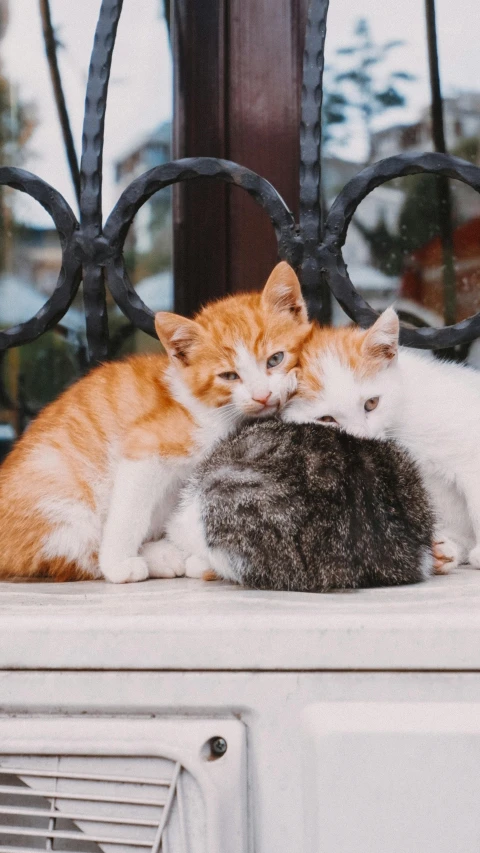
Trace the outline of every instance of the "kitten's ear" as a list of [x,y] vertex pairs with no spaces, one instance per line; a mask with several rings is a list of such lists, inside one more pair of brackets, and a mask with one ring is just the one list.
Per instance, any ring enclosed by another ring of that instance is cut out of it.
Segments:
[[370,360],[390,362],[394,360],[398,352],[400,326],[398,316],[393,308],[389,307],[380,316],[374,324],[365,334],[361,349],[362,355]]
[[269,277],[262,293],[262,304],[269,312],[288,313],[297,319],[299,323],[308,323],[308,318],[306,306],[302,296],[299,280],[291,266],[286,262],[282,261],[276,265]]
[[200,328],[195,321],[169,312],[158,312],[155,316],[155,327],[158,337],[169,356],[174,357],[188,364],[188,354],[189,350],[194,343],[198,341],[199,337]]

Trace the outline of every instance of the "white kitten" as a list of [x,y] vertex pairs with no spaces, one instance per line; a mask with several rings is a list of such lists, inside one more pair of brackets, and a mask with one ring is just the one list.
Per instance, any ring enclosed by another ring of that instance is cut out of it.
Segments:
[[396,313],[390,307],[367,332],[353,327],[338,329],[316,329],[303,354],[298,391],[283,411],[283,419],[293,421],[317,421],[362,437],[392,437],[403,445],[416,460],[431,496],[437,517],[436,542],[437,571],[444,571],[466,560],[480,569],[480,374],[471,368],[434,359],[429,354],[398,347],[399,323]]

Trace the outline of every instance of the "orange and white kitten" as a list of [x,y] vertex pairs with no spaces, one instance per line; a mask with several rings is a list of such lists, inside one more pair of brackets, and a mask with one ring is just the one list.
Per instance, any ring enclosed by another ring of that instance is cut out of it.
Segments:
[[281,408],[295,390],[298,358],[303,343],[311,328],[296,276],[287,263],[279,263],[261,293],[238,294],[207,306],[192,320],[162,311],[155,316],[156,329],[167,355],[140,355],[100,366],[61,395],[40,414],[14,448],[0,470],[0,578],[46,578],[60,581],[103,577],[114,583],[140,581],[150,577],[175,576],[175,563],[156,559],[156,552],[168,518],[176,504],[180,487],[201,457],[246,417],[269,415]]

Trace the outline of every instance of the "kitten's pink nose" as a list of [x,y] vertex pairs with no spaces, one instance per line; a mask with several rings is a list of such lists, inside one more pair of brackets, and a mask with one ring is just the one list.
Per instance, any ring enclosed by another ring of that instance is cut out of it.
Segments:
[[268,401],[271,396],[271,392],[269,392],[265,395],[263,395],[251,396],[254,401],[259,403],[263,405],[266,405]]

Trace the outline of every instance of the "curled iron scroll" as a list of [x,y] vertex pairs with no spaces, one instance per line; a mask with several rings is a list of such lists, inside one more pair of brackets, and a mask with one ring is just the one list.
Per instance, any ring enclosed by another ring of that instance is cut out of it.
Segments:
[[269,216],[276,233],[280,256],[295,266],[299,264],[301,248],[296,233],[294,217],[283,200],[271,184],[252,171],[231,162],[210,158],[192,158],[167,163],[141,175],[125,189],[108,219],[103,232],[96,238],[87,239],[72,210],[61,194],[40,178],[22,169],[6,167],[0,169],[0,183],[25,192],[38,201],[52,217],[59,236],[62,250],[62,263],[56,287],[52,295],[32,319],[0,333],[0,350],[32,341],[60,321],[68,309],[77,292],[84,262],[93,263],[106,268],[109,288],[117,304],[134,325],[155,337],[153,314],[136,293],[126,271],[122,253],[124,241],[134,217],[140,208],[155,192],[174,183],[201,178],[221,180],[240,187],[250,194]]
[[140,176],[125,189],[109,217],[104,228],[104,237],[110,249],[110,256],[106,262],[108,287],[118,305],[135,326],[150,334],[154,335],[153,313],[143,302],[133,288],[126,271],[122,253],[123,245],[130,226],[140,207],[157,191],[175,183],[203,178],[220,180],[244,189],[268,214],[275,230],[280,257],[297,267],[301,261],[301,246],[297,237],[294,217],[281,197],[270,183],[255,173],[232,162],[211,158],[190,158],[172,162],[156,167]]
[[[83,274],[86,323],[90,362],[100,361],[107,354],[108,342],[107,312],[103,272],[106,268],[109,289],[120,308],[135,326],[154,335],[153,314],[135,292],[125,268],[122,252],[126,235],[137,211],[157,191],[174,183],[201,178],[216,179],[241,187],[267,212],[276,231],[279,257],[288,261],[298,270],[310,307],[319,317],[325,316],[325,297],[330,291],[351,318],[365,327],[374,321],[376,313],[356,290],[350,279],[341,252],[350,221],[359,204],[376,186],[403,175],[425,172],[456,178],[480,193],[480,169],[454,157],[437,154],[401,155],[384,160],[362,171],[346,185],[334,203],[323,226],[320,200],[321,106],[324,47],[329,0],[310,0],[305,49],[301,128],[300,197],[300,224],[297,229],[293,216],[273,186],[260,176],[235,163],[209,158],[174,161],[151,170],[133,181],[123,193],[102,230],[102,168],[103,134],[110,67],[123,0],[102,0],[89,72],[83,135],[81,210],[80,226],[62,195],[36,176],[17,168],[0,168],[0,182],[29,194],[51,214],[59,234],[62,250],[62,265],[54,292],[35,316],[24,323],[0,333],[0,350],[31,341],[60,321],[73,300]],[[469,342],[480,335],[480,313],[455,325],[439,329],[402,330],[402,342],[407,345],[438,349]]]
[[[332,293],[349,316],[361,325],[367,327],[375,321],[377,314],[356,290],[350,279],[341,251],[346,238],[348,227],[359,204],[376,187],[393,179],[413,174],[424,173],[444,176],[461,181],[480,193],[480,168],[453,156],[436,153],[394,155],[363,170],[346,184],[332,205],[325,224],[324,241],[318,249],[318,261],[325,271]],[[441,349],[472,341],[480,335],[480,312],[474,316],[451,326],[439,329],[428,328],[416,329],[401,328],[401,340],[404,345],[427,349]]]
[[67,311],[80,285],[82,263],[76,248],[76,239],[79,226],[73,211],[60,193],[37,176],[20,168],[10,167],[1,167],[0,172],[0,185],[6,185],[25,193],[40,203],[52,218],[59,236],[62,252],[62,262],[55,289],[50,297],[34,317],[19,325],[0,332],[0,350],[32,341],[59,322]]

